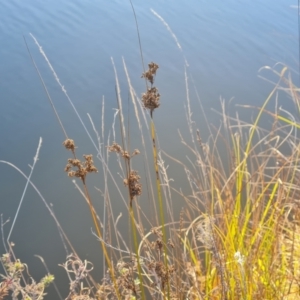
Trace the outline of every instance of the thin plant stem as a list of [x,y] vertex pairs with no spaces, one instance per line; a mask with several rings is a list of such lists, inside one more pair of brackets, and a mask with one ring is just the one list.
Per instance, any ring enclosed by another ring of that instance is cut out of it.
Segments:
[[114,272],[114,269],[111,262],[110,258],[109,258],[105,244],[104,245],[103,240],[101,232],[94,209],[94,207],[91,199],[86,185],[85,180],[81,180],[83,181],[84,190],[86,198],[88,201],[88,203],[92,217],[97,233],[97,234],[100,238],[100,243],[104,254],[106,259],[107,264],[109,268],[110,274],[111,272],[112,279],[117,297],[119,298],[117,299],[121,299],[119,293]]
[[42,143],[42,139],[40,136],[39,143],[37,149],[36,154],[34,157],[34,161],[32,166],[30,166],[31,171],[30,172],[29,176],[27,178],[26,184],[21,197],[15,216],[13,220],[12,225],[8,234],[7,239],[7,244],[10,245],[10,238],[15,225],[17,219],[20,211],[21,206],[23,202],[27,189],[28,185],[29,185],[32,174],[33,174],[34,168],[38,160],[38,158],[40,150]]
[[[162,201],[161,185],[159,173],[159,168],[158,163],[157,152],[155,134],[155,128],[153,118],[153,111],[150,112],[151,120],[151,133],[153,145],[154,168],[155,169],[156,179],[157,192],[159,205],[160,216],[162,229],[163,237],[164,260],[165,268],[166,268],[166,272],[168,272],[168,268],[167,247],[167,241],[165,225],[164,213],[163,200]],[[167,291],[168,299],[170,299],[170,290],[169,279],[167,282]]]
[[[129,207],[129,212],[130,216],[131,224],[135,253],[137,257],[137,261],[139,281],[140,288],[142,296],[142,299],[146,299],[145,294],[142,275],[142,270],[139,257],[138,250],[137,231],[135,222],[133,206],[132,205],[133,199],[131,195],[130,188],[130,184],[128,184]],[[112,63],[114,68],[116,83],[116,96],[118,107],[119,112],[120,130],[122,143],[124,154],[126,149],[129,154],[129,141],[127,145],[126,141],[125,130],[123,111],[122,107],[122,103],[120,95],[120,90],[119,86],[117,73],[115,67],[113,59],[112,58]],[[131,172],[130,156],[129,158],[124,157],[126,175],[129,183],[129,179]],[[128,139],[130,137],[128,133]],[[129,134],[129,127],[128,132]]]

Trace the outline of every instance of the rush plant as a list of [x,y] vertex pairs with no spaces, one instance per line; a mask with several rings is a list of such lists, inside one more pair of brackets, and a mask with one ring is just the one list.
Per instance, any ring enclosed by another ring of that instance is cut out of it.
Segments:
[[[103,258],[103,280],[95,280],[91,274],[92,269],[100,266],[79,257],[46,201],[41,197],[57,225],[63,241],[71,250],[61,267],[65,270],[69,280],[69,294],[62,296],[57,292],[58,299],[77,300],[108,299],[197,299],[201,300],[262,299],[300,299],[300,166],[299,162],[300,152],[298,130],[300,126],[300,102],[299,89],[293,85],[288,68],[284,66],[279,70],[268,68],[277,76],[278,80],[261,107],[244,106],[238,109],[248,109],[255,117],[250,123],[240,119],[227,110],[225,102],[221,102],[221,125],[218,129],[207,121],[207,137],[203,136],[204,129],[199,127],[192,117],[188,85],[189,81],[187,69],[185,67],[187,120],[191,143],[179,133],[178,144],[185,145],[188,159],[184,160],[171,156],[159,147],[158,137],[162,129],[154,126],[154,111],[160,106],[161,96],[155,84],[159,84],[158,64],[150,62],[147,70],[141,71],[147,89],[140,95],[132,85],[125,61],[123,60],[130,97],[128,104],[135,111],[130,123],[136,122],[139,134],[134,137],[140,144],[140,150],[131,150],[130,126],[126,125],[122,99],[116,69],[116,103],[117,109],[112,126],[113,141],[104,138],[104,100],[102,108],[102,133],[96,128],[91,117],[90,122],[98,141],[98,145],[91,135],[37,40],[32,37],[95,148],[95,154],[84,155],[82,161],[78,157],[74,140],[69,138],[38,68],[28,48],[29,53],[64,135],[63,145],[71,154],[64,169],[68,176],[78,179],[74,184],[78,187],[89,207],[94,237],[100,244],[99,258]],[[56,281],[50,273],[38,282],[24,275],[27,266],[15,257],[12,246],[7,238],[7,253],[2,256],[3,273],[0,285],[0,299],[44,299],[46,286]],[[88,178],[103,170],[103,214],[110,217],[102,222],[92,200],[87,184]],[[113,206],[112,189],[116,190],[128,217],[129,237],[120,233],[118,225],[121,215]],[[293,114],[276,106],[278,94],[283,91],[289,94],[297,109]],[[190,189],[182,193],[181,182],[173,183],[165,160],[177,166]],[[117,162],[117,169],[111,167],[109,158],[112,151]],[[177,199],[183,208],[179,214],[174,207],[173,199]],[[180,44],[166,22],[158,16],[171,33],[182,52]],[[262,119],[267,117],[271,124],[268,128],[262,126]],[[148,212],[142,207],[145,202],[152,205]],[[116,133],[115,124],[118,115],[120,128]],[[138,162],[137,155],[143,156],[141,166]],[[100,168],[96,168],[94,159],[99,160]],[[276,109],[271,112],[272,100]],[[5,223],[1,220],[2,235]],[[32,170],[37,161],[37,153]],[[31,185],[30,177],[25,176]]]

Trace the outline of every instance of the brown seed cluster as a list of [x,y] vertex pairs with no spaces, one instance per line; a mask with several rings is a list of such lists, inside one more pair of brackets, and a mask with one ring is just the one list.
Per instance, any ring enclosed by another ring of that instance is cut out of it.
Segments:
[[163,243],[161,239],[157,239],[154,243],[153,241],[151,245],[153,249],[156,249],[160,252],[162,252],[163,247]]
[[[123,300],[124,299],[137,299],[137,294],[139,291],[139,286],[137,282],[135,282],[134,277],[135,272],[136,274],[137,268],[136,263],[137,262],[133,261],[127,263],[123,261],[121,261],[117,264],[117,268],[120,275],[117,279],[117,284],[120,290],[121,295]],[[109,298],[104,298],[107,299]]]
[[[135,296],[137,294],[136,287],[135,283],[130,272],[128,272],[123,274],[118,278],[118,286],[123,288],[128,291],[126,292],[131,291],[132,291]],[[131,299],[133,298],[129,298],[127,299]]]
[[157,88],[153,86],[154,82],[154,77],[159,66],[153,62],[152,62],[148,65],[149,69],[146,72],[142,74],[142,78],[146,78],[151,84],[151,88],[147,88],[147,92],[142,94],[142,101],[145,108],[150,110],[151,112],[160,106],[159,99],[160,101],[160,95]]
[[163,235],[161,230],[159,228],[155,227],[154,227],[152,228],[151,229],[151,233],[152,233],[160,237],[161,239]]
[[144,78],[146,78],[151,84],[152,86],[154,82],[154,77],[156,74],[156,72],[159,67],[156,63],[152,62],[148,64],[148,68],[150,68],[144,73],[143,73],[141,77]]
[[[128,290],[132,291],[135,296],[137,293],[135,284],[131,277],[130,278],[127,274],[127,276],[124,276],[120,279],[123,279],[119,282],[119,286],[123,286],[126,290]],[[129,299],[135,299],[137,298],[130,295],[126,298]]]
[[148,268],[151,270],[154,270],[156,274],[160,279],[161,283],[161,287],[163,291],[164,290],[166,285],[168,282],[171,274],[175,271],[175,267],[173,266],[168,267],[168,269],[167,269],[162,261],[154,261],[148,264]]
[[126,186],[129,186],[130,196],[131,201],[135,196],[140,196],[142,192],[142,185],[139,183],[140,177],[137,172],[138,171],[132,170],[131,171],[128,179],[124,179],[124,181],[123,181]]
[[171,239],[168,240],[168,245],[172,248],[173,248],[174,250],[175,246]]
[[108,148],[109,152],[113,152],[121,154],[122,157],[126,159],[129,159],[134,156],[140,153],[141,152],[137,149],[135,149],[131,155],[127,152],[129,151],[124,151],[120,145],[115,142],[112,142],[114,143],[110,146],[108,146]]
[[[65,172],[67,172],[69,177],[77,177],[83,180],[84,181],[87,174],[88,173],[94,172],[98,172],[97,168],[94,166],[93,157],[92,155],[83,155],[85,161],[83,161],[83,162],[78,159],[72,158],[74,159],[68,159],[68,163],[65,168]],[[77,168],[77,170],[72,170],[72,168]]]
[[[132,200],[133,200],[135,196],[140,196],[142,192],[142,186],[139,182],[140,178],[137,171],[133,170],[132,169],[129,173],[128,177],[123,180],[124,185],[129,187],[130,199],[130,204],[132,204]],[[108,150],[111,152],[115,152],[119,154],[129,162],[130,158],[134,156],[139,154],[141,152],[137,149],[135,149],[131,154],[127,151],[123,150],[123,148],[118,144],[114,142],[111,146],[108,146]]]
[[160,95],[156,87],[152,87],[147,89],[147,92],[142,94],[142,101],[145,108],[150,110],[152,111],[160,106],[159,99],[160,101]]
[[112,142],[114,143],[110,146],[108,146],[109,153],[110,152],[114,152],[122,154],[123,152],[123,150],[121,146],[115,142]]
[[67,150],[69,150],[74,151],[75,149],[75,144],[74,140],[70,139],[66,139],[63,143],[63,144]]

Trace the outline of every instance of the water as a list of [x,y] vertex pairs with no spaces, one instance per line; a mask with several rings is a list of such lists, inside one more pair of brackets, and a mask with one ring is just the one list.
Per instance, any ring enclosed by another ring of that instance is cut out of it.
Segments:
[[[111,60],[113,56],[119,77],[123,98],[127,100],[128,90],[121,60],[124,56],[133,84],[138,93],[143,93],[144,85],[140,77],[142,70],[135,23],[129,1],[52,1],[2,1],[0,15],[0,121],[0,159],[11,162],[28,174],[37,146],[39,137],[43,137],[42,149],[32,179],[48,202],[53,204],[56,215],[81,257],[98,263],[98,245],[90,233],[91,222],[87,205],[63,170],[69,154],[62,147],[63,136],[29,56],[23,40],[24,36],[40,70],[70,137],[75,138],[79,148],[79,153],[94,153],[94,149],[30,36],[30,32],[38,39],[84,121],[89,124],[87,113],[91,114],[96,126],[100,129],[101,119],[102,96],[105,95],[105,131],[107,137],[113,118],[114,110],[117,106],[115,98],[115,81]],[[145,62],[156,61],[160,66],[156,82],[162,96],[161,107],[154,115],[161,146],[173,156],[182,156],[182,148],[178,146],[178,128],[187,133],[184,109],[186,94],[184,78],[184,55],[189,64],[188,70],[189,78],[194,80],[208,119],[211,123],[219,124],[220,118],[211,108],[220,109],[219,102],[220,96],[227,102],[234,96],[233,104],[249,104],[260,106],[273,86],[258,78],[258,71],[261,67],[281,62],[298,71],[298,39],[297,0],[262,1],[189,1],[185,3],[162,1],[134,3],[139,24]],[[46,208],[33,189],[29,187],[11,238],[16,243],[15,254],[29,265],[31,274],[38,279],[46,272],[34,254],[43,256],[52,273],[63,282],[67,279],[63,270],[57,265],[64,262],[65,252],[55,225]],[[0,211],[5,219],[13,218],[25,185],[25,179],[9,166],[0,164]],[[190,86],[193,117],[201,129],[204,123],[192,86]],[[179,50],[174,40],[164,25],[154,14],[151,9],[163,17],[177,37],[183,51]],[[116,214],[124,211],[124,206],[117,196],[113,203]],[[103,187],[103,177],[90,178],[90,186]],[[93,191],[97,208],[101,211],[101,196]],[[248,117],[248,111],[241,110],[241,117]],[[61,286],[63,297],[67,292],[67,286]],[[291,109],[291,104],[283,101],[284,108]],[[137,132],[132,125],[132,137]],[[176,168],[171,165],[170,170],[176,173]],[[9,225],[4,228],[7,235]],[[126,225],[123,234],[127,232]]]

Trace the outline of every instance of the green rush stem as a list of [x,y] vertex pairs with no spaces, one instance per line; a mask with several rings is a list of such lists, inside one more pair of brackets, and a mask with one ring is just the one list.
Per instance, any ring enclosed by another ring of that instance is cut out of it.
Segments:
[[[129,210],[131,222],[132,232],[133,236],[135,253],[137,258],[138,271],[138,275],[140,283],[139,283],[142,296],[142,299],[145,300],[145,294],[142,277],[142,273],[139,256],[138,249],[137,235],[135,223],[133,207],[132,208],[132,203],[133,199],[131,199],[130,186],[128,185],[129,205]],[[118,106],[119,111],[120,129],[120,134],[121,134],[123,150],[125,151],[127,149],[129,154],[130,152],[129,146],[130,144],[130,139],[126,146],[125,143],[125,131],[124,129],[125,127],[123,123],[122,115],[122,111],[121,100],[117,92],[117,87],[116,90],[116,95]],[[128,159],[124,158],[127,179],[129,180],[130,175],[131,171],[130,159]],[[129,117],[128,118],[128,139],[130,138],[129,129]],[[128,108],[129,110],[129,106],[128,104]]]
[[[151,111],[151,132],[153,145],[153,149],[154,165],[156,176],[156,181],[158,197],[159,206],[161,223],[163,235],[163,239],[164,243],[163,242],[164,248],[163,246],[164,252],[164,262],[166,270],[167,273],[168,271],[167,250],[166,233],[165,226],[164,213],[162,197],[161,190],[161,186],[159,174],[159,170],[157,156],[157,152],[155,140],[155,128],[152,113]],[[170,289],[169,280],[167,281],[168,293],[168,299],[170,299]]]
[[138,274],[140,283],[139,283],[142,296],[142,299],[146,300],[145,294],[143,282],[142,275],[142,270],[141,268],[139,255],[138,248],[137,236],[135,223],[134,214],[133,208],[131,204],[130,204],[129,208],[131,223],[133,238],[134,242],[134,246],[137,259],[138,269]]
[[104,254],[110,271],[112,278],[113,282],[117,297],[120,300],[121,298],[119,294],[118,287],[117,285],[113,267],[109,258],[102,236],[97,219],[95,214],[94,207],[91,200],[86,184],[84,179],[82,179],[85,193],[85,195],[88,201],[88,203],[93,220],[96,230],[98,235],[101,240],[100,245],[101,243],[102,249]]

